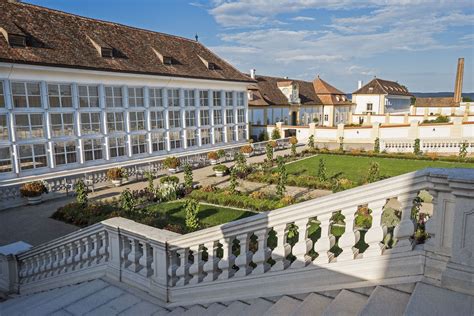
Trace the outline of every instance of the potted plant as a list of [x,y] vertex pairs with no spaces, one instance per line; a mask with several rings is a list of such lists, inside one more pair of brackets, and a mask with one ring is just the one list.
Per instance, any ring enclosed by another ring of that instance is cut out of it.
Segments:
[[228,167],[224,166],[226,165],[218,164],[220,165],[216,165],[213,169],[215,173],[216,177],[223,177],[228,171]]
[[116,187],[119,187],[121,184],[122,186],[123,178],[126,178],[126,173],[124,169],[120,167],[115,167],[117,168],[112,168],[107,171],[107,178],[111,180],[112,184]]
[[162,187],[167,187],[171,185],[175,185],[179,183],[179,178],[175,176],[165,176],[161,178],[160,179],[160,183]]
[[26,197],[29,205],[33,205],[41,203],[42,199],[42,194],[44,193],[48,193],[48,191],[45,185],[42,181],[32,181],[34,182],[30,182],[23,184],[20,188],[20,190],[21,196]]
[[217,153],[218,159],[222,159],[225,158],[225,150],[221,149],[217,151]]
[[208,153],[207,156],[210,161],[211,166],[212,165],[216,165],[217,164],[218,154],[216,151],[212,151]]
[[180,161],[177,157],[171,156],[172,157],[167,157],[164,162],[164,166],[167,167],[169,172],[173,174],[177,172],[177,169],[180,165]]
[[252,152],[253,152],[253,147],[250,145],[246,145],[242,147],[241,146],[240,152],[244,154],[246,157],[250,157]]
[[274,151],[275,149],[278,145],[276,141],[274,140],[270,140],[272,141],[269,141],[270,146],[273,148]]

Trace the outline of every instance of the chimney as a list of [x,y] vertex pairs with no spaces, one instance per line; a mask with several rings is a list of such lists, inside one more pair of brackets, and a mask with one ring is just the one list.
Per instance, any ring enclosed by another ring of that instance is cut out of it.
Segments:
[[251,69],[250,71],[250,75],[252,79],[255,79],[256,69]]
[[363,82],[364,81],[360,80],[358,82],[358,89],[362,88]]
[[458,61],[457,71],[455,84],[454,91],[454,102],[458,103],[462,101],[462,92],[463,80],[464,62],[464,58],[459,58]]

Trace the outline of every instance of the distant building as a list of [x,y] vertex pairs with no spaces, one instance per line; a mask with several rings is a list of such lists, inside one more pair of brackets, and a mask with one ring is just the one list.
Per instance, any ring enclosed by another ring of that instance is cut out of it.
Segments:
[[128,162],[206,148],[214,148],[247,141],[247,85],[253,81],[213,53],[197,41],[108,22],[86,18],[20,2],[0,0],[0,179],[6,179],[49,174],[60,171],[66,174],[70,170],[115,163]]
[[416,115],[462,115],[474,112],[474,104],[472,107],[469,102],[462,102],[462,90],[464,66],[464,58],[459,58],[458,61],[456,77],[453,97],[417,97],[412,104],[411,114]]
[[354,114],[375,114],[398,113],[409,113],[410,109],[412,95],[407,88],[394,81],[391,81],[375,78],[364,86],[363,87],[359,81],[359,89],[352,94],[352,102],[356,104],[355,110]]
[[253,69],[251,75],[257,82],[256,84],[251,84],[248,88],[249,120],[251,125],[251,136],[255,138],[265,129],[267,125],[274,125],[279,122],[291,126],[303,126],[312,123],[316,123],[317,125],[334,126],[340,123],[348,123],[353,105],[344,93],[318,77],[312,82],[279,77],[261,76],[256,76]]

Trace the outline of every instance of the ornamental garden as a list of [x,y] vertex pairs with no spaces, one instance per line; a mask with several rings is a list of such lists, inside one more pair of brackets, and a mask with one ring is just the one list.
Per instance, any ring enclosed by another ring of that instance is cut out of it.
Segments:
[[[372,151],[344,151],[342,145],[339,150],[333,151],[315,146],[314,138],[310,137],[306,145],[298,144],[298,139],[291,137],[286,149],[280,152],[275,140],[265,141],[265,152],[253,159],[255,143],[243,146],[236,154],[232,163],[221,163],[225,154],[221,151],[208,153],[209,167],[199,170],[200,174],[207,173],[205,179],[195,180],[196,171],[188,164],[182,166],[176,157],[168,157],[163,163],[169,172],[159,175],[149,172],[145,174],[147,181],[141,190],[123,189],[117,198],[97,200],[89,198],[90,192],[82,180],[75,185],[75,201],[60,207],[51,217],[81,227],[85,227],[109,218],[120,216],[148,225],[180,233],[186,233],[244,218],[260,212],[269,211],[304,201],[312,197],[304,192],[317,192],[321,195],[330,194],[391,177],[429,167],[452,168],[474,168],[474,161],[461,151],[457,156],[444,157],[433,155],[425,155],[418,151],[410,154],[391,154],[380,152],[376,143]],[[422,192],[413,207],[412,217],[418,224],[415,238],[421,242],[425,239],[424,224],[429,215],[430,195]],[[362,252],[366,247],[363,236],[371,224],[371,210],[365,205],[361,205],[357,211],[354,229],[360,231],[361,237],[357,247]],[[24,184],[20,193],[36,204],[46,189],[40,181]],[[400,212],[388,205],[384,212],[383,223],[389,228],[386,244],[393,243],[390,232],[400,220]],[[127,178],[126,172],[120,168],[112,168],[106,172],[112,186],[120,187]],[[338,239],[345,231],[344,216],[335,211],[332,218],[331,233]],[[320,236],[319,223],[315,220],[309,224],[308,237],[316,240]],[[289,226],[287,238],[290,244],[298,240],[296,228]],[[279,139],[278,133],[272,133],[272,138]],[[337,241],[332,252],[338,253]],[[272,246],[272,234],[267,242]],[[220,181],[209,182],[208,179]]]

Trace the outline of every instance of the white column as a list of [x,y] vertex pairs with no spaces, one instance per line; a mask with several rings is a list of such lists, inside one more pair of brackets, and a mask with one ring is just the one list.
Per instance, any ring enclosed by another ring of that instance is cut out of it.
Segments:
[[147,136],[146,137],[148,145],[148,154],[152,154],[152,146],[151,125],[151,121],[149,97],[149,89],[148,87],[144,87],[144,98],[145,114],[145,118],[146,124],[145,128],[147,132]]
[[165,108],[163,118],[164,116],[164,126],[166,130],[164,133],[164,134],[166,138],[166,151],[168,151],[168,153],[171,149],[170,145],[169,128],[169,118],[168,95],[168,91],[167,89],[163,89],[163,107]]

